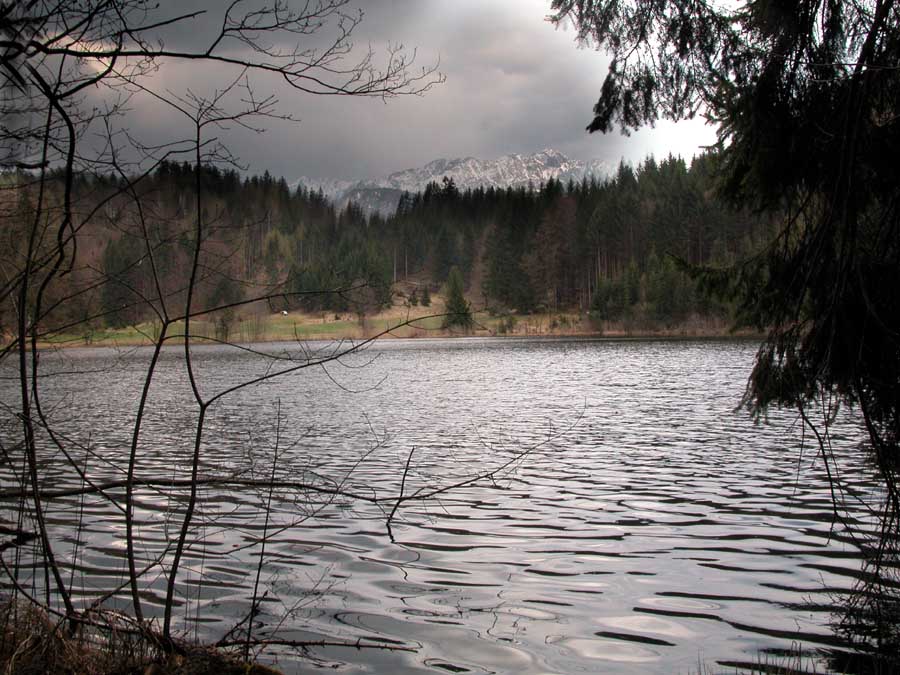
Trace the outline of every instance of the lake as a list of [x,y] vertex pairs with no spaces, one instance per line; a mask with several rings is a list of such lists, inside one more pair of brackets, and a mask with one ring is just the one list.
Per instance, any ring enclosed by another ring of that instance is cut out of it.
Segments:
[[[413,649],[409,652],[320,646],[302,658],[285,649],[268,652],[286,672],[299,672],[311,659],[345,673],[634,673],[686,673],[738,663],[783,663],[785,652],[802,652],[805,663],[828,669],[818,650],[845,646],[828,626],[836,594],[853,587],[860,562],[842,527],[833,523],[831,494],[818,450],[793,411],[775,411],[761,424],[737,409],[756,349],[749,341],[466,339],[385,340],[357,354],[235,391],[210,407],[202,450],[201,475],[236,480],[255,487],[204,487],[189,550],[183,563],[176,620],[184,634],[214,641],[247,614],[259,571],[258,595],[264,596],[254,635],[282,640],[354,641]],[[69,349],[44,355],[43,405],[93,482],[121,479],[149,348],[127,350]],[[123,516],[101,497],[72,495],[51,500],[50,521],[57,544],[80,604],[124,582]],[[165,349],[151,395],[139,454],[138,477],[160,479],[187,477],[196,413],[179,348]],[[278,362],[250,351],[208,345],[194,351],[200,389],[207,398],[237,383],[332,353],[334,344],[256,346]],[[140,567],[163,555],[179,529],[185,494],[145,485],[136,492]],[[853,419],[845,416],[832,430],[832,450],[849,494],[865,496],[873,488],[858,447],[864,434]],[[392,503],[329,497],[328,490],[370,497],[434,491],[496,469],[496,476],[399,507],[387,529]],[[45,441],[44,473],[47,490],[82,484]],[[166,583],[157,566],[142,578],[145,613],[160,616]],[[2,369],[2,402],[15,403],[16,384],[8,362]],[[16,420],[4,411],[0,430],[5,448],[15,439]],[[42,582],[24,556],[21,572],[34,589]],[[129,609],[129,593],[124,589],[106,603]],[[0,501],[0,518],[12,519],[15,500]],[[3,487],[11,488],[11,465],[0,465]],[[851,499],[850,515],[864,522],[863,508]],[[274,476],[280,487],[271,491],[259,485]],[[263,532],[267,535],[264,562],[258,569]]]

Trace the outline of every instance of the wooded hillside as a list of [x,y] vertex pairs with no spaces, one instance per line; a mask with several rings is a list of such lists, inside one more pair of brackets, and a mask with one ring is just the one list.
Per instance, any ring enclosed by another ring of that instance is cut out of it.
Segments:
[[[651,158],[635,169],[623,163],[611,178],[564,184],[554,180],[527,188],[458,190],[451,180],[430,184],[419,194],[404,194],[394,216],[367,215],[354,203],[339,211],[321,194],[268,175],[243,178],[235,171],[204,167],[198,176],[191,165],[163,161],[156,171],[136,183],[113,177],[78,176],[72,188],[80,225],[76,263],[65,278],[52,281],[53,310],[44,322],[43,333],[66,331],[77,325],[123,326],[150,320],[161,302],[182,303],[185,290],[198,183],[204,220],[209,225],[202,249],[202,277],[195,290],[201,309],[244,302],[263,295],[279,297],[258,311],[303,310],[372,312],[391,303],[398,281],[409,296],[411,289],[439,290],[454,266],[460,269],[470,299],[496,313],[547,311],[589,311],[597,321],[633,318],[669,325],[694,314],[724,316],[729,309],[702,296],[681,266],[728,265],[755,252],[772,234],[767,221],[732,209],[717,198],[714,189],[715,157],[703,156],[689,165],[673,156],[659,162]],[[23,254],[17,227],[33,219],[33,191],[26,173],[4,175],[5,269],[14,270]],[[224,336],[239,306],[214,314]],[[5,307],[3,320],[7,326],[12,308]],[[62,184],[58,184],[54,198],[62,200]],[[102,209],[92,209],[112,194]]]

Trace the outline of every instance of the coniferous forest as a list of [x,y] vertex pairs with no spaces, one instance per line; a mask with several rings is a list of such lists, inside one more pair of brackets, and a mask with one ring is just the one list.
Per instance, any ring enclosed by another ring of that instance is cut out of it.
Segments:
[[[733,208],[717,196],[714,180],[716,157],[704,154],[689,164],[681,158],[647,159],[637,168],[622,163],[612,177],[564,183],[554,180],[527,188],[459,190],[451,179],[429,184],[421,193],[404,193],[394,214],[366,213],[353,202],[338,210],[323,194],[269,175],[243,177],[234,170],[204,166],[200,180],[204,217],[211,225],[205,242],[203,273],[196,290],[202,307],[236,306],[216,312],[216,322],[225,338],[241,304],[257,296],[281,296],[268,310],[372,313],[410,295],[441,290],[454,266],[460,270],[466,294],[475,308],[501,315],[575,311],[589,316],[597,330],[612,321],[640,328],[665,329],[694,317],[731,318],[729,305],[700,292],[689,270],[702,266],[725,267],[753,255],[771,235],[771,221]],[[44,322],[48,335],[72,326],[122,327],[151,320],[150,287],[158,278],[164,295],[175,299],[185,291],[197,178],[192,165],[164,161],[149,175],[118,194],[126,179],[78,176],[75,182],[76,205],[89,216],[72,274],[56,289],[56,307]],[[13,208],[28,212],[31,193],[24,189]],[[28,182],[28,174],[7,174],[3,180]],[[10,231],[7,255],[16,255],[15,233]],[[91,214],[94,205],[103,202],[103,209]],[[7,325],[12,309],[4,308]]]

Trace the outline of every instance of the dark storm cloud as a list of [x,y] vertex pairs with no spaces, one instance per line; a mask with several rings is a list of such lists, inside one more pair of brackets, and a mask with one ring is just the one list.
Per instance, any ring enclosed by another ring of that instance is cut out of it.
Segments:
[[[544,20],[549,8],[549,0],[454,0],[377,0],[355,3],[346,9],[362,8],[366,17],[352,36],[358,53],[371,47],[377,55],[384,55],[389,45],[403,44],[409,51],[416,49],[416,68],[438,63],[447,81],[422,97],[400,97],[388,101],[312,96],[296,92],[274,78],[256,77],[253,84],[257,95],[274,94],[279,100],[279,109],[302,120],[298,125],[267,120],[263,136],[239,130],[218,133],[253,171],[268,170],[277,175],[352,178],[382,175],[442,157],[474,156],[489,158],[513,152],[526,153],[550,147],[580,159],[601,158],[615,164],[622,156],[637,162],[649,152],[692,154],[698,125],[674,134],[668,125],[627,138],[618,135],[588,136],[584,131],[606,70],[606,60],[600,53],[576,48],[573,31],[558,30]],[[183,13],[204,9],[209,13],[165,33],[167,46],[196,46],[210,40],[221,20],[223,3],[207,0],[163,4],[161,11]],[[202,94],[228,81],[226,68],[199,69],[191,63],[163,66],[153,85],[177,92],[189,87]],[[172,115],[150,105],[137,108],[131,123],[158,139],[179,126]],[[306,39],[305,46],[321,44],[332,34],[325,31],[315,39]]]

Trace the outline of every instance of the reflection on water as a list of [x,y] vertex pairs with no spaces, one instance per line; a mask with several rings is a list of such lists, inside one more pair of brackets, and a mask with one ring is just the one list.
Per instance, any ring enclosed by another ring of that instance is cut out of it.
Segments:
[[[852,586],[859,564],[852,547],[832,523],[832,499],[819,461],[792,413],[776,413],[761,426],[736,409],[755,349],[745,342],[705,342],[459,339],[390,341],[323,369],[311,369],[238,391],[211,407],[203,452],[202,474],[265,481],[274,469],[276,480],[330,486],[361,495],[397,495],[409,451],[414,450],[403,494],[446,484],[502,464],[524,448],[537,447],[516,470],[492,484],[471,485],[399,510],[388,538],[384,520],[389,509],[313,491],[275,490],[262,578],[266,590],[256,634],[299,640],[365,640],[414,648],[413,653],[335,648],[313,650],[314,656],[347,672],[690,672],[701,663],[756,661],[761,652],[841,645],[827,627],[833,595]],[[268,490],[204,488],[196,533],[186,554],[179,592],[179,617],[189,634],[214,640],[247,614],[256,575]],[[141,376],[150,352],[140,349],[116,355],[108,350],[71,350],[46,357],[45,404],[95,481],[118,480],[125,461]],[[123,519],[102,496],[55,499],[50,515],[62,551],[78,551],[71,578],[86,602],[124,581]],[[144,429],[138,475],[179,479],[187,474],[195,412],[178,350],[164,353]],[[141,564],[164,555],[177,530],[183,502],[169,491],[144,485],[136,495]],[[206,397],[268,371],[272,363],[246,352],[209,346],[195,352]],[[851,493],[869,490],[854,447],[861,432],[849,421],[834,447]],[[157,569],[145,577],[143,597],[150,614],[160,615],[166,582]],[[48,457],[47,484],[59,490],[72,477]],[[13,401],[14,381],[1,382],[3,401]],[[290,653],[278,655],[286,672],[299,667]],[[13,434],[14,419],[4,419],[3,435]],[[109,601],[128,608],[126,592]],[[81,530],[72,526],[77,512],[85,513]],[[290,345],[266,346],[279,355]]]

